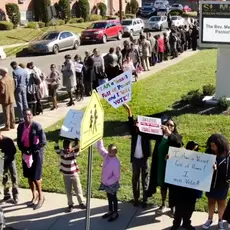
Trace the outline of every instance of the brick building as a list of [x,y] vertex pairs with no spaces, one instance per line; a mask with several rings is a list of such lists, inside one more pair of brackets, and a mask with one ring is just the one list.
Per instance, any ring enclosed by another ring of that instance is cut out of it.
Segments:
[[[19,7],[21,15],[21,21],[30,20],[34,19],[33,18],[33,1],[41,1],[39,0],[0,0],[0,20],[2,20],[4,19],[5,5],[8,3],[15,3],[19,5]],[[92,9],[96,4],[100,2],[104,2],[107,6],[107,14],[114,14],[114,13],[119,11],[119,0],[89,0],[90,8]],[[122,0],[123,10],[125,9],[126,3],[130,0]],[[76,0],[70,0],[71,8],[76,1]],[[51,3],[54,4],[59,1],[57,0],[51,0]],[[138,0],[140,1],[142,0]]]

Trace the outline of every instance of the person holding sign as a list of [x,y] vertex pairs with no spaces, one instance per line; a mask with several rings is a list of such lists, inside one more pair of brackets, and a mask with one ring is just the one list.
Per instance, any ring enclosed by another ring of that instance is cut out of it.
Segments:
[[174,213],[174,203],[175,199],[173,191],[174,190],[169,188],[172,186],[165,183],[165,182],[166,158],[170,146],[179,148],[183,146],[182,137],[178,132],[176,128],[176,124],[169,117],[162,127],[163,133],[163,137],[158,147],[158,151],[157,170],[157,183],[161,188],[162,205],[161,206],[158,211],[160,212],[164,212],[166,207],[165,204],[167,193],[168,187],[169,189],[169,206],[171,209],[173,215]]
[[112,222],[116,220],[119,216],[118,211],[118,207],[117,192],[120,186],[119,184],[120,176],[120,162],[116,155],[117,153],[117,148],[115,144],[110,144],[107,151],[105,148],[103,142],[103,140],[99,140],[97,144],[97,148],[99,153],[100,153],[104,160],[102,168],[101,180],[101,184],[99,190],[104,190],[107,194],[109,206],[109,212],[103,215],[102,218],[105,219],[109,218],[107,222]]
[[[181,225],[181,221],[183,220],[183,228],[187,230],[195,230],[195,229],[191,224],[191,220],[192,214],[195,208],[196,200],[196,199],[201,197],[202,193],[201,191],[196,190],[179,186],[173,185],[173,191],[175,194],[175,211],[173,225],[170,230],[175,230],[179,229]],[[194,151],[199,151],[199,144],[193,141],[189,141],[186,146],[186,149]]]
[[215,211],[215,206],[217,202],[218,206],[218,213],[219,219],[218,226],[218,230],[224,230],[223,219],[223,215],[225,210],[226,204],[226,200],[228,193],[229,188],[230,170],[230,166],[229,145],[227,139],[223,135],[219,134],[213,134],[208,138],[207,143],[207,148],[206,152],[217,156],[216,160],[216,164],[214,166],[214,171],[211,186],[210,192],[207,192],[206,195],[208,199],[208,219],[202,227],[204,229],[209,229],[213,222],[213,215]]
[[143,195],[143,201],[142,206],[144,209],[147,205],[147,193],[149,181],[148,174],[148,159],[151,154],[151,144],[149,138],[148,138],[150,135],[140,132],[138,126],[137,122],[133,117],[132,112],[130,108],[127,104],[123,104],[128,113],[129,126],[129,130],[131,135],[131,152],[132,174],[132,183],[134,202],[134,206],[138,206],[139,199],[140,193],[140,174],[141,172]]

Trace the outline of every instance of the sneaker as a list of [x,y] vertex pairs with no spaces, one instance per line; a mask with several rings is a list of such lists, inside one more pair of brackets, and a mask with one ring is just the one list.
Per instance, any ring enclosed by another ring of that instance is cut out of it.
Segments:
[[67,209],[67,213],[68,211],[69,213],[73,211],[73,205],[69,205]]
[[109,212],[105,214],[102,216],[102,219],[106,219],[112,216],[113,214],[113,212]]
[[225,230],[224,224],[223,221],[219,221],[218,226],[218,230]]
[[201,227],[204,229],[209,229],[211,226],[213,222],[212,220],[207,220],[206,223]]
[[82,202],[79,206],[80,209],[86,209],[86,205],[83,203]]
[[166,207],[163,205],[161,206],[160,207],[157,211],[159,213],[164,213],[166,211]]

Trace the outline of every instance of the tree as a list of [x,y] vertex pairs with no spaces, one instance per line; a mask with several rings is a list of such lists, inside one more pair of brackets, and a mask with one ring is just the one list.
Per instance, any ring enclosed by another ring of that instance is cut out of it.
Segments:
[[125,14],[130,14],[131,13],[130,10],[130,5],[129,1],[126,5],[125,12]]
[[15,28],[17,27],[20,22],[20,13],[18,5],[14,3],[9,3],[5,5],[6,11],[8,16],[10,20],[13,24]]
[[70,1],[68,0],[59,0],[58,7],[59,5],[59,14],[61,19],[64,20],[66,21],[64,22],[68,22],[69,21],[71,16]]
[[138,4],[137,0],[131,0],[130,3],[130,13],[135,14],[136,14],[139,8],[139,4]]
[[106,16],[107,6],[102,2],[101,2],[97,4],[98,9],[100,10],[100,14],[102,17]]
[[49,16],[48,11],[48,7],[51,6],[51,1],[49,0],[45,0],[37,1],[38,0],[34,1],[33,0],[34,8],[35,21],[44,21],[42,22],[48,23],[49,22],[51,18]]
[[89,15],[90,8],[88,0],[78,0],[80,1],[76,1],[75,8],[76,17],[81,18],[85,19],[83,20],[86,21]]

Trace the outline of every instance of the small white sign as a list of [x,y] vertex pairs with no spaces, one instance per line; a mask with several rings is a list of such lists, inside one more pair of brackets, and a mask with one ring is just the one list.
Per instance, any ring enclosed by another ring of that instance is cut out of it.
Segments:
[[203,27],[202,31],[203,35],[203,42],[223,43],[229,43],[230,41],[230,18],[203,18]]
[[157,118],[148,117],[144,116],[138,116],[138,124],[140,132],[142,132],[152,134],[159,135],[163,135],[162,129],[161,126],[161,119]]
[[63,137],[71,139],[80,139],[80,136],[81,124],[84,113],[81,111],[70,109],[67,114],[63,123],[62,128],[61,126],[60,136]]
[[210,191],[211,183],[213,175],[213,167],[215,163],[216,159],[216,155],[206,154],[202,153],[188,150],[181,148],[170,147],[168,152],[169,158],[166,165],[165,182],[171,184],[179,186],[184,187],[195,189],[208,192]]
[[76,62],[74,62],[75,67],[75,71],[78,73],[81,73],[83,68],[83,64]]
[[127,71],[107,82],[98,87],[97,86],[97,91],[99,95],[100,95],[111,105],[115,108],[117,108],[130,101],[131,100],[132,92],[132,73],[131,71]]

